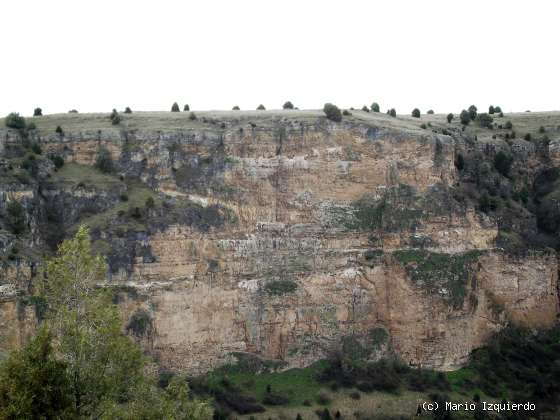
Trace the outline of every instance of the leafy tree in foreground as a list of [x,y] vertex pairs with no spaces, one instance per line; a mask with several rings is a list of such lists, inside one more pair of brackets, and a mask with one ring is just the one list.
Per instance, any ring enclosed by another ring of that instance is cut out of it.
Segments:
[[107,266],[101,257],[92,255],[88,230],[82,225],[73,239],[63,242],[56,256],[47,262],[37,288],[38,296],[45,305],[45,319],[36,338],[21,350],[13,353],[0,367],[0,419],[22,418],[31,419],[59,418],[64,419],[197,419],[204,420],[212,418],[209,408],[206,404],[189,398],[189,390],[185,380],[177,378],[163,391],[157,388],[155,378],[145,373],[146,360],[140,348],[121,331],[121,323],[116,305],[112,304],[110,291],[103,286]]
[[71,410],[71,392],[66,371],[66,366],[63,362],[56,359],[52,344],[52,335],[46,326],[41,326],[37,334],[22,350],[12,352],[0,367],[0,419],[45,419],[70,418]]

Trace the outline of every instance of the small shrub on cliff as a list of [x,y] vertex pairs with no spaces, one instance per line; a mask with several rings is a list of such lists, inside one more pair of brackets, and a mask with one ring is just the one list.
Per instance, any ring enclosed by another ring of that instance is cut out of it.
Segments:
[[266,109],[263,104],[261,104],[255,109],[260,110],[264,110]]
[[32,152],[38,155],[41,155],[42,153],[42,149],[38,142],[33,142],[31,146],[31,148]]
[[513,125],[511,121],[508,121],[504,124],[504,128],[508,130],[511,130],[513,127]]
[[501,151],[495,155],[494,160],[494,166],[499,173],[506,177],[508,176],[513,162],[513,158],[509,155]]
[[378,103],[374,102],[373,102],[371,106],[371,110],[374,112],[380,112],[380,107]]
[[365,105],[362,107],[362,111],[370,113],[368,112],[370,112],[369,108]]
[[396,117],[396,110],[393,108],[391,108],[391,109],[387,111],[388,112],[386,113],[392,117]]
[[352,114],[351,112],[345,109],[344,111],[343,109],[342,115],[345,116],[351,116]]
[[183,111],[188,112],[186,111],[190,111],[190,106],[187,104],[185,104],[183,110]]
[[478,119],[480,127],[487,128],[492,128],[493,119],[489,114],[485,113],[480,113],[482,114],[478,114]]
[[26,123],[24,117],[20,116],[19,113],[10,113],[5,119],[5,123],[6,127],[16,129],[23,129],[26,127]]
[[41,116],[42,116],[42,109],[39,107],[38,107],[34,109],[33,117],[34,115],[34,117]]
[[434,111],[431,109],[427,111],[427,114],[432,115],[434,114]]
[[326,103],[324,106],[323,110],[326,115],[327,118],[332,121],[339,122],[342,120],[342,115],[340,109],[335,105],[331,103]]
[[451,123],[452,119],[453,121],[454,115],[453,113],[449,113],[446,118],[447,118],[447,122],[450,123]]
[[471,117],[468,111],[464,110],[462,110],[460,114],[460,118],[461,124],[465,125],[465,126],[469,124],[471,120]]
[[284,103],[283,108],[284,109],[294,109],[294,104],[293,106],[292,102],[288,101]]
[[416,109],[413,109],[411,116],[415,118],[420,118],[421,114],[419,109],[418,108],[414,108]]
[[61,136],[65,135],[64,134],[64,132],[61,126],[59,125],[58,125],[55,130],[55,132]]
[[131,114],[132,112],[131,108],[127,106],[124,111],[125,114]]
[[477,115],[477,108],[475,105],[471,105],[468,109],[469,115],[471,120],[473,121],[476,119]]
[[49,157],[55,166],[56,169],[60,169],[64,164],[64,159],[62,156],[58,155],[52,155]]
[[17,201],[13,200],[8,203],[6,208],[7,218],[7,223],[12,233],[17,235],[23,233],[25,230],[25,212],[23,206]]
[[195,113],[194,112],[190,112],[189,116],[189,120],[193,121],[198,119],[197,118],[197,117]]
[[121,120],[121,118],[116,109],[113,109],[112,112],[109,117],[113,125],[117,125],[120,124]]
[[490,105],[489,108],[488,114],[493,114],[495,113],[495,109],[494,106]]
[[180,112],[180,109],[178,104],[176,103],[178,102],[174,102],[171,108],[171,112]]
[[237,111],[240,110],[240,107],[236,105],[237,106],[233,106],[232,109],[233,111]]
[[102,145],[99,149],[95,164],[94,166],[102,172],[109,173],[113,172],[114,168],[113,162],[111,154],[107,148]]
[[153,198],[154,197],[148,197],[145,202],[145,206],[147,209],[151,209],[155,208],[155,202]]

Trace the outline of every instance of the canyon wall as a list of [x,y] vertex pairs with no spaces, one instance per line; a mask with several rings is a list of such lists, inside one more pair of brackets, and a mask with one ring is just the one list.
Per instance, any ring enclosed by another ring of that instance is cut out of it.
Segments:
[[[94,249],[108,258],[107,280],[122,310],[123,327],[164,367],[198,374],[241,357],[269,358],[282,367],[305,366],[336,351],[370,360],[395,354],[411,365],[446,370],[461,367],[472,350],[482,345],[493,334],[509,322],[537,328],[553,325],[558,313],[558,264],[554,249],[511,255],[496,245],[498,226],[496,220],[456,197],[457,170],[454,164],[457,149],[467,147],[459,132],[440,133],[383,123],[350,122],[337,124],[320,117],[299,120],[294,116],[261,121],[225,120],[170,130],[130,129],[78,130],[59,135],[32,134],[46,155],[62,155],[67,163],[56,172],[49,161],[38,168],[47,175],[25,184],[16,179],[2,182],[1,208],[16,199],[26,210],[27,235],[23,240],[2,230],[0,245],[5,256],[17,241],[24,241],[26,250],[2,262],[0,288],[0,326],[4,332],[3,349],[20,344],[31,331],[36,317],[29,297],[40,255],[82,223],[90,226]],[[113,175],[99,175],[92,167],[102,147],[110,152],[115,168]],[[17,133],[7,130],[1,133],[4,157],[20,140]]]

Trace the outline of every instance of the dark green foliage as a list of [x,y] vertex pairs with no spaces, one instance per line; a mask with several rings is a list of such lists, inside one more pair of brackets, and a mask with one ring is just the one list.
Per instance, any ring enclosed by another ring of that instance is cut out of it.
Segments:
[[32,121],[27,124],[27,130],[35,130],[37,128],[35,123]]
[[190,111],[190,108],[188,104],[185,104],[183,110],[183,111],[188,112],[186,111]]
[[393,252],[393,256],[404,266],[412,281],[420,287],[424,288],[431,294],[438,294],[442,288],[447,289],[447,294],[443,295],[444,299],[457,308],[462,306],[467,291],[466,287],[468,282],[471,267],[478,259],[480,252],[476,251],[472,251],[461,254],[447,254],[437,253],[421,250],[400,250]]
[[396,110],[393,108],[392,108],[386,113],[392,117],[396,117]]
[[455,167],[460,171],[462,171],[464,169],[465,165],[465,161],[463,155],[460,153],[458,153],[455,160]]
[[105,173],[109,173],[113,172],[114,168],[113,162],[111,154],[107,148],[103,146],[100,146],[97,157],[95,163],[95,167],[101,171]]
[[266,109],[264,105],[262,104],[261,104],[255,109],[260,110],[264,110]]
[[172,103],[171,112],[180,112],[180,110],[179,106],[177,102]]
[[124,111],[125,114],[131,114],[132,112],[131,108],[127,106]]
[[289,403],[289,398],[284,395],[278,393],[268,392],[263,398],[262,403],[268,405],[278,406],[285,405]]
[[539,133],[543,134],[543,133],[547,132],[546,131],[544,126],[540,126],[539,129]]
[[469,124],[471,121],[471,116],[468,111],[467,111],[463,109],[461,112],[460,116],[459,114],[459,119],[461,120],[461,124],[465,125],[469,125]]
[[139,308],[132,316],[126,326],[126,331],[138,337],[144,336],[150,334],[152,329],[152,319],[150,314],[145,310]]
[[274,280],[266,283],[263,288],[266,293],[270,295],[283,295],[288,293],[292,293],[296,291],[298,287],[297,283],[291,280]]
[[41,116],[42,116],[42,109],[39,107],[38,107],[34,109],[33,115],[34,117]]
[[153,198],[154,197],[149,197],[146,199],[145,206],[147,209],[151,209],[155,208],[155,202]]
[[368,112],[370,112],[369,108],[365,105],[362,107],[362,111],[370,113]]
[[470,123],[471,119],[470,113],[468,111],[464,110],[462,110],[460,114],[460,118],[461,124],[466,125],[467,125]]
[[498,114],[502,113],[501,107],[499,106],[495,106],[494,108],[494,112]]
[[289,101],[288,101],[283,104],[283,109],[294,109],[294,105]]
[[427,129],[427,125],[424,123],[423,123],[419,126],[423,129]]
[[504,124],[504,128],[508,130],[511,130],[513,127],[513,125],[511,121],[508,121]]
[[487,128],[492,128],[493,119],[489,114],[485,113],[480,113],[477,118],[478,118],[479,123],[480,127]]
[[113,125],[117,125],[120,124],[121,120],[121,118],[119,114],[116,109],[113,109],[112,112],[109,117]]
[[120,195],[120,200],[124,202],[127,202],[128,200],[128,195],[125,193],[124,193]]
[[371,111],[376,112],[380,112],[380,107],[378,103],[374,102],[373,102],[371,106]]
[[76,109],[72,109],[67,112],[69,113],[76,113],[77,115],[78,111]]
[[7,205],[6,211],[7,215],[6,219],[8,226],[13,234],[17,235],[22,233],[26,230],[25,216],[25,212],[24,208],[18,201],[12,200]]
[[197,117],[195,113],[194,112],[190,112],[189,115],[189,120],[193,121],[198,119],[197,118]]
[[345,109],[344,111],[343,109],[342,115],[345,116],[351,116],[352,114],[351,112]]
[[55,166],[55,168],[60,169],[64,164],[64,159],[62,156],[58,155],[51,155],[49,157],[54,164]]
[[52,338],[47,328],[41,327],[37,334],[22,350],[12,353],[0,366],[0,418],[5,419],[47,419],[70,418],[71,406],[71,393],[65,364],[55,358],[55,353],[52,347]]
[[487,213],[492,212],[497,210],[499,206],[498,202],[495,197],[490,197],[486,192],[480,196],[479,201],[479,210],[485,213]]
[[495,113],[495,109],[494,106],[490,105],[489,108],[488,114],[493,114]]
[[54,163],[54,167],[57,169],[59,169],[63,167],[64,165],[64,159],[62,156],[58,155],[50,155],[49,157],[52,162]]
[[235,106],[231,109],[235,111],[237,110],[240,110],[240,107],[236,105],[237,106]]
[[452,119],[453,121],[454,115],[451,113],[449,113],[446,118],[447,118],[447,122],[450,123],[451,123]]
[[427,114],[432,115],[434,114],[434,111],[431,109],[427,111]]
[[55,130],[55,132],[61,136],[65,135],[64,134],[64,132],[61,126],[57,126]]
[[[504,330],[491,339],[487,347],[473,351],[468,367],[474,372],[474,376],[471,380],[473,385],[481,389],[488,395],[495,398],[504,398],[510,400],[534,402],[539,413],[556,409],[560,403],[560,330],[558,326],[550,330],[536,333],[511,327]],[[537,413],[533,413],[536,418],[541,418]]]
[[420,118],[421,114],[419,109],[418,108],[414,108],[416,109],[413,109],[412,113],[412,117],[419,118]]
[[324,106],[323,110],[326,115],[327,118],[332,121],[339,122],[342,120],[342,115],[340,109],[335,105],[331,103],[326,103]]
[[508,176],[513,162],[512,156],[503,152],[504,151],[499,151],[494,158],[494,166],[499,173],[506,177]]
[[11,113],[7,115],[5,119],[5,123],[6,127],[16,129],[24,129],[26,126],[26,122],[24,118],[25,117],[20,116],[19,113]]
[[469,106],[468,110],[470,118],[470,119],[474,121],[476,119],[477,115],[477,107],[474,105],[470,105],[472,106]]
[[527,141],[531,141],[532,138],[530,133],[526,133],[524,137],[524,140]]
[[41,155],[42,153],[42,149],[38,142],[33,142],[31,146],[31,148],[32,152],[38,155]]

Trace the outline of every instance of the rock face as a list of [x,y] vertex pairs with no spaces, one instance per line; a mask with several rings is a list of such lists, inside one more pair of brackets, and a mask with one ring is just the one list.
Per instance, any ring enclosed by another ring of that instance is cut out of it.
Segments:
[[[24,204],[29,231],[24,240],[35,250],[45,250],[57,237],[44,226],[57,226],[58,235],[70,235],[78,223],[90,224],[94,248],[108,257],[108,277],[122,310],[124,327],[165,367],[197,374],[248,354],[281,361],[286,366],[306,366],[336,350],[372,360],[393,353],[412,365],[445,370],[460,367],[471,352],[509,321],[537,328],[551,325],[558,315],[558,265],[554,250],[512,256],[495,246],[499,228],[493,219],[452,195],[458,174],[454,164],[457,147],[464,147],[460,133],[440,134],[390,126],[381,116],[378,124],[359,122],[332,124],[320,117],[300,121],[292,117],[263,122],[234,120],[167,131],[133,130],[78,131],[65,133],[65,137],[34,134],[44,153],[64,156],[66,165],[50,177],[26,186],[16,181],[2,184],[0,207],[5,208],[11,199]],[[19,344],[33,325],[34,311],[21,299],[31,287],[35,264],[28,254],[3,263],[0,285],[0,325],[6,333],[4,348]],[[90,171],[101,146],[110,150],[116,171],[112,178],[73,180],[71,171]],[[15,132],[2,133],[4,154],[19,138]],[[16,237],[3,231],[0,239],[6,256]],[[156,198],[149,206],[146,197]]]

